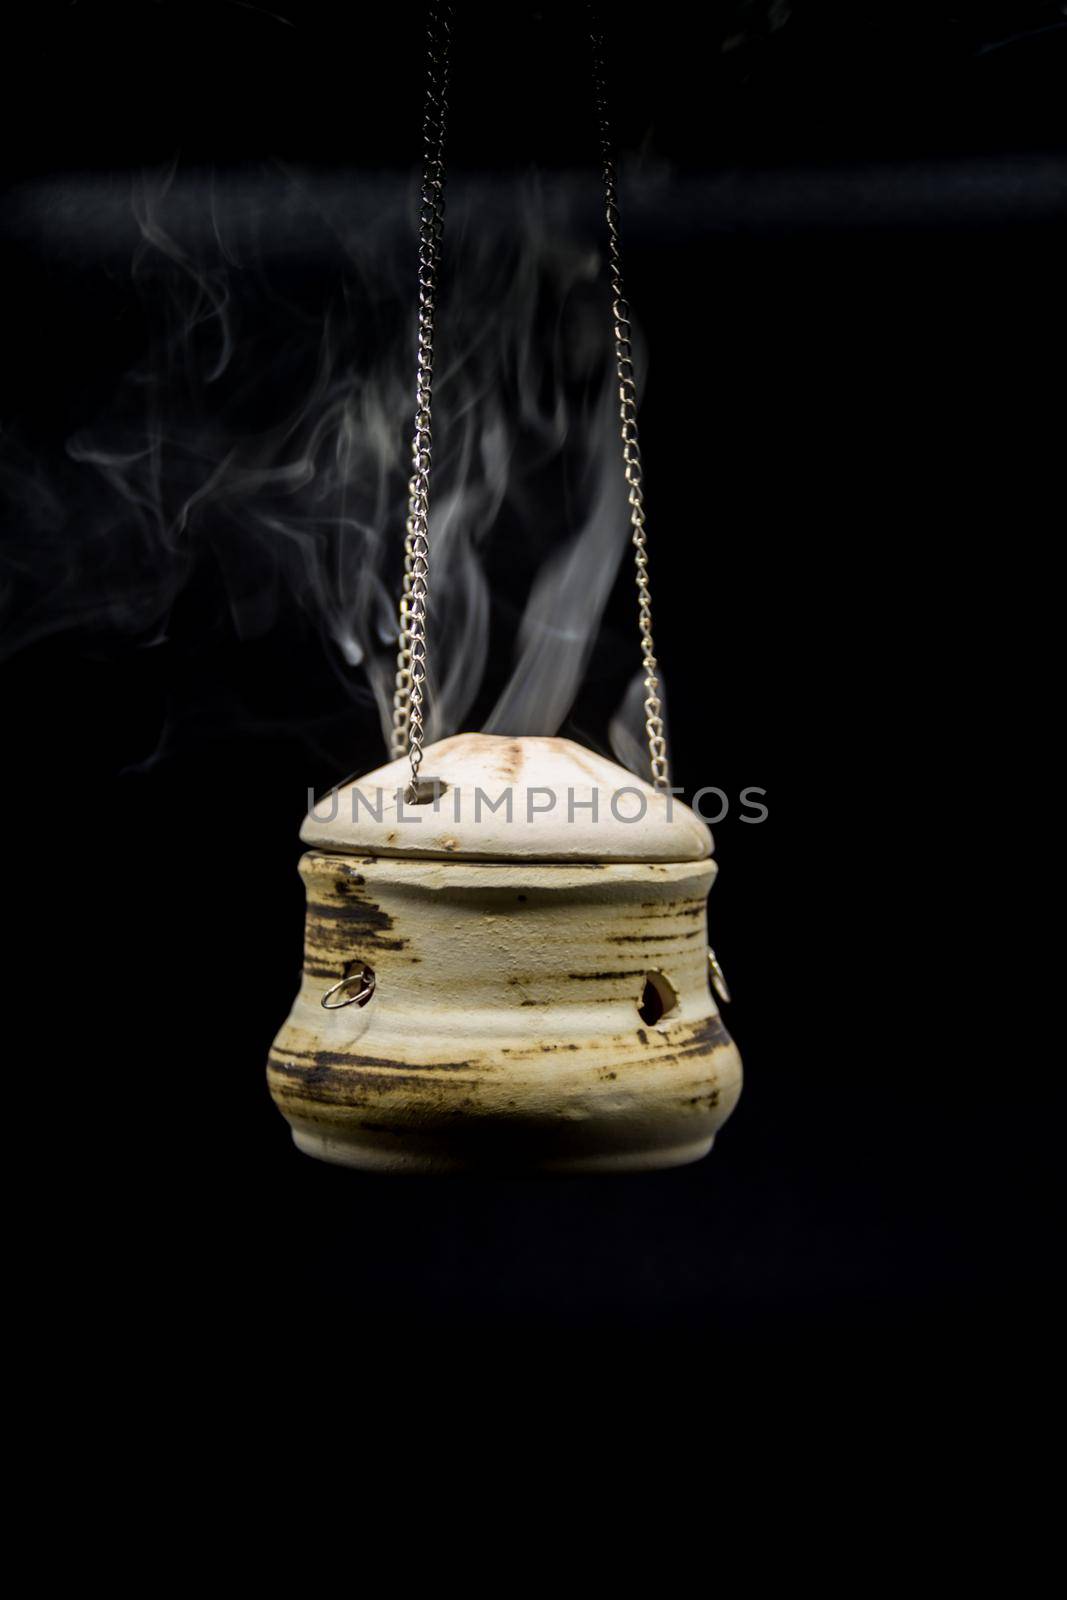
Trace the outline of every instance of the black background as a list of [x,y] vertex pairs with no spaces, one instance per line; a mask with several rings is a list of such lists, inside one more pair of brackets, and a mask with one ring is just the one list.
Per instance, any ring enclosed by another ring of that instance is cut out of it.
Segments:
[[[297,833],[307,794],[383,758],[375,717],[346,694],[316,635],[293,615],[252,645],[236,641],[202,571],[177,606],[166,643],[148,652],[81,621],[18,652],[5,666],[12,941],[28,959],[11,995],[26,1032],[9,1055],[10,1133],[27,1166],[22,1206],[45,1231],[43,1276],[76,1322],[122,1327],[142,1352],[175,1328],[208,1361],[268,1347],[305,1372],[453,1344],[479,1363],[508,1352],[511,1394],[552,1351],[568,1353],[595,1386],[616,1360],[634,1383],[659,1351],[679,1362],[671,1407],[721,1402],[753,1355],[757,1381],[867,1403],[926,1385],[967,1400],[993,1349],[1040,1347],[1053,1274],[1040,1223],[1049,1198],[1025,1145],[1038,1120],[1027,1083],[999,1076],[1010,1030],[988,990],[975,1001],[960,978],[957,886],[983,869],[960,845],[980,782],[1006,741],[995,663],[1006,546],[1049,523],[1039,484],[1053,441],[1047,385],[1063,367],[1063,16],[1055,5],[857,7],[798,3],[774,31],[760,7],[656,7],[623,35],[609,24],[619,142],[632,170],[667,173],[659,224],[636,226],[627,249],[629,291],[651,354],[642,418],[660,654],[669,688],[677,783],[767,788],[768,822],[720,824],[710,927],[737,998],[727,1017],[747,1066],[745,1096],[706,1163],[676,1173],[596,1181],[403,1183],[330,1169],[296,1155],[262,1082],[266,1050],[294,994],[303,933]],[[11,217],[42,182],[128,172],[177,157],[183,171],[240,171],[276,156],[357,187],[365,173],[409,174],[418,158],[419,44],[416,13],[373,17],[281,3],[277,15],[241,5],[42,7],[14,48],[20,70],[4,116]],[[450,165],[454,173],[596,174],[579,10],[466,7],[457,30]],[[91,250],[54,256],[9,227],[4,410],[30,454],[56,448],[129,360],[121,293]],[[628,667],[583,703],[590,724],[624,689]],[[612,600],[612,627],[629,626],[626,584]],[[671,183],[686,181],[687,215],[671,210]],[[770,174],[776,199],[744,200]]]

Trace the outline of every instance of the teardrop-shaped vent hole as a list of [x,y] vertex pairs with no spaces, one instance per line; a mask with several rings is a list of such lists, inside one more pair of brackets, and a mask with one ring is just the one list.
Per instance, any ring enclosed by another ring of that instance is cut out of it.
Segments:
[[663,973],[657,970],[652,970],[647,973],[640,1003],[638,1009],[642,1021],[649,1025],[656,1025],[673,1012],[678,1004],[678,995],[672,984]]

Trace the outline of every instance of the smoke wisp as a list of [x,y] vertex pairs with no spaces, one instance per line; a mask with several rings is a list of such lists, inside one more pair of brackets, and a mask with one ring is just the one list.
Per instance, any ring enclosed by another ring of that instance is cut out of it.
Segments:
[[[313,620],[337,672],[357,697],[371,690],[384,733],[390,727],[414,378],[414,198],[368,185],[346,230],[316,208],[313,190],[292,172],[243,188],[171,169],[137,178],[129,212],[133,251],[101,268],[126,295],[123,314],[141,335],[134,360],[117,373],[104,405],[69,432],[61,457],[8,440],[5,464],[9,511],[0,596],[5,654],[64,629],[92,638],[121,634],[148,646],[166,639],[177,599],[207,563],[220,578],[233,628],[241,640],[262,637],[292,605]],[[447,219],[434,390],[430,620],[431,738],[462,729],[482,685],[490,649],[513,651],[514,667],[484,725],[490,732],[556,733],[574,701],[630,533],[619,447],[607,290],[597,244],[570,222],[566,199],[527,184],[510,211],[477,206],[477,190]],[[621,760],[640,752],[640,696],[629,693],[612,727],[612,742]],[[493,569],[526,579],[522,616],[497,619]],[[285,228],[272,213],[269,249],[262,240],[265,207],[283,208]]]

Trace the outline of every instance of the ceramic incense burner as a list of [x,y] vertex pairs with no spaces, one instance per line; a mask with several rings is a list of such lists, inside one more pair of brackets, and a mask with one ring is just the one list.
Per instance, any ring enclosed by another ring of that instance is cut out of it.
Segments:
[[708,988],[706,900],[716,870],[709,831],[690,810],[612,763],[565,739],[459,735],[427,748],[424,771],[437,781],[436,800],[413,807],[403,800],[410,769],[401,759],[339,789],[316,806],[300,830],[309,851],[300,862],[309,900],[301,991],[270,1052],[270,1091],[302,1151],[327,1161],[369,1169],[428,1173],[455,1170],[622,1171],[679,1165],[704,1157],[740,1095],[741,1062]]

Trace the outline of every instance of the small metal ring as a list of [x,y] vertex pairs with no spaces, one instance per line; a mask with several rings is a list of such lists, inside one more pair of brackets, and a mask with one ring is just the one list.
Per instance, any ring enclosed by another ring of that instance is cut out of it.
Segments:
[[[365,1003],[374,993],[375,983],[366,966],[358,972],[347,975],[332,986],[322,995],[320,1003],[324,1009],[340,1009],[349,1005]],[[358,993],[339,1001],[332,1001],[331,997],[357,982],[362,985]]]
[[732,997],[721,966],[713,950],[709,945],[708,952],[709,977],[712,986],[719,999],[726,1004],[730,1003]]

